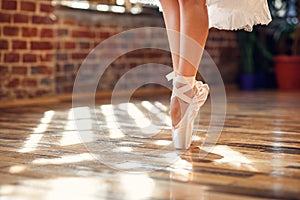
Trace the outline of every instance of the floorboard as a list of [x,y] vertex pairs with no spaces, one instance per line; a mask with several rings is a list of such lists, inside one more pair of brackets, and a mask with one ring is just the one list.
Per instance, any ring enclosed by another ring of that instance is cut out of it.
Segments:
[[[202,145],[208,134],[207,131],[211,113],[211,104],[209,100],[201,110],[200,123],[195,126],[195,132],[191,148],[186,151],[177,151],[172,148],[170,122],[168,115],[168,97],[153,97],[149,99],[141,97],[115,105],[102,101],[97,102],[95,109],[86,107],[72,108],[72,104],[64,98],[56,100],[44,101],[40,104],[35,100],[32,106],[28,100],[25,104],[14,102],[8,106],[2,105],[0,109],[0,199],[141,199],[296,199],[300,199],[300,92],[280,92],[272,91],[240,92],[236,91],[227,93],[227,111],[225,124],[221,135],[209,153]],[[80,116],[73,116],[74,109],[80,109]]]

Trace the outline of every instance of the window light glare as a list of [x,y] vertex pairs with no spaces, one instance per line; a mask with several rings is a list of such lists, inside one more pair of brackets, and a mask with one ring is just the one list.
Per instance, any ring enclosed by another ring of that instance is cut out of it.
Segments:
[[173,142],[166,140],[158,140],[154,142],[156,145],[163,146],[167,146],[171,144]]
[[109,11],[109,6],[107,5],[99,4],[98,6],[97,4],[97,9],[98,11],[107,12]]
[[78,9],[89,9],[90,6],[88,2],[70,2],[69,5],[70,7]]
[[9,168],[9,173],[16,174],[14,173],[19,173],[23,172],[26,168],[25,166],[21,165],[16,165]]
[[43,135],[44,134],[31,134],[29,138],[25,143],[24,147],[17,152],[24,153],[30,152],[35,150],[40,140],[42,139]]
[[132,14],[140,14],[142,12],[142,8],[137,6],[133,7],[132,7],[130,11],[131,11]]
[[125,7],[121,6],[111,6],[111,11],[117,13],[125,13],[126,10]]
[[131,152],[133,149],[130,147],[119,147],[115,150],[119,151],[124,152]]
[[125,4],[125,0],[117,0],[116,3],[118,5],[124,5]]
[[64,156],[57,158],[52,158],[48,159],[44,158],[40,158],[33,161],[32,162],[33,164],[40,165],[54,164],[57,165],[62,164],[73,163],[87,161],[93,160],[94,158],[91,154],[87,153],[83,153],[83,154],[70,155]]

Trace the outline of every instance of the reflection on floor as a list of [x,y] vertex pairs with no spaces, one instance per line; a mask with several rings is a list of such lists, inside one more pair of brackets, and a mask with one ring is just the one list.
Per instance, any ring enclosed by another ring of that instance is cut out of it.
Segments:
[[274,198],[297,199],[300,195],[300,93],[256,92],[243,93],[242,92],[228,93],[227,115],[224,129],[221,136],[210,153],[202,144],[207,134],[211,111],[209,102],[202,108],[200,116],[200,124],[196,125],[192,148],[187,151],[175,151],[172,146],[170,130],[170,119],[168,115],[168,99],[135,100],[114,105],[102,103],[93,108],[85,107],[72,108],[71,104],[67,102],[49,106],[42,105],[9,107],[0,109],[0,196],[9,199],[196,199],[239,199]]

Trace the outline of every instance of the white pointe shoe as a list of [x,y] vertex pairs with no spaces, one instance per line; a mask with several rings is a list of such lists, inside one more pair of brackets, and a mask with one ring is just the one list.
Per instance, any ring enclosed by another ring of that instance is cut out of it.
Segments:
[[[171,100],[175,97],[177,97],[188,104],[187,108],[181,119],[177,125],[172,127],[172,136],[173,142],[175,149],[179,149],[184,150],[188,149],[190,147],[193,133],[194,121],[198,113],[200,108],[205,102],[208,96],[209,88],[207,84],[204,84],[200,81],[196,81],[194,77],[188,77],[177,75],[173,72],[172,72],[165,77],[169,80],[173,79],[173,88]],[[188,97],[185,93],[193,89],[196,85],[196,90],[193,97]],[[177,82],[178,83],[183,86],[180,87],[176,87]]]

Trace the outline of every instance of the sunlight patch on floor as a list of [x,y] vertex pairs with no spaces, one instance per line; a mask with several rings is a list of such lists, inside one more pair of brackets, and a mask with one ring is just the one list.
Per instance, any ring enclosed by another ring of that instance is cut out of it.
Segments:
[[45,159],[46,158],[37,159],[33,160],[32,163],[38,165],[56,164],[76,163],[84,161],[89,161],[94,160],[94,157],[89,153],[84,153],[82,154],[70,155],[59,157],[61,158],[57,158]]
[[254,167],[254,163],[244,155],[241,153],[237,151],[236,151],[229,147],[225,145],[216,145],[211,153],[217,154],[221,156],[223,156],[223,158],[215,160],[214,163],[219,164],[225,164],[230,166],[236,169],[244,169],[252,171],[256,171],[258,170]]
[[25,141],[23,148],[18,151],[18,152],[22,153],[31,152],[37,149],[38,144],[42,138],[43,137],[43,133],[46,132],[47,129],[52,120],[53,117],[55,113],[56,112],[51,110],[49,111],[44,112],[44,115],[42,119],[41,117],[40,124],[33,130],[33,134],[30,134],[29,138]]
[[109,132],[109,134],[110,138],[115,139],[119,139],[125,137],[124,133],[121,131],[120,126],[116,121],[116,117],[114,114],[113,106],[110,104],[106,105],[101,105],[100,108],[101,112],[104,116],[105,124]]

